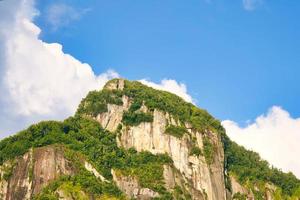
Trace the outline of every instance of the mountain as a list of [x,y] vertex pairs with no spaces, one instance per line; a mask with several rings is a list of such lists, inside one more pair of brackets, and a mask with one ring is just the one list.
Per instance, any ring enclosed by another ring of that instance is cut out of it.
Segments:
[[113,79],[107,83],[101,91],[91,91],[81,102],[75,115],[61,122],[57,121],[46,121],[35,124],[13,136],[7,138],[0,141],[0,199],[7,200],[21,200],[26,199],[49,200],[55,199],[78,200],[93,199],[97,200],[114,199],[160,199],[164,200],[173,199],[203,199],[214,200],[233,199],[278,200],[282,199],[295,200],[300,200],[300,181],[291,173],[284,173],[277,169],[272,167],[256,153],[245,149],[229,139],[219,121],[215,119],[206,111],[201,109],[173,94],[148,87],[138,82],[119,79]]

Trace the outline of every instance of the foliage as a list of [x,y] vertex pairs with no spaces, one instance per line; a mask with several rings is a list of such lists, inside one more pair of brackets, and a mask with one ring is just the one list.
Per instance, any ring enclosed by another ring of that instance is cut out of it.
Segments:
[[151,110],[157,109],[169,113],[174,117],[178,119],[182,122],[190,122],[196,130],[212,129],[215,131],[220,131],[220,132],[224,130],[221,125],[219,121],[215,119],[206,111],[198,108],[192,104],[185,101],[180,97],[171,93],[164,91],[157,90],[146,86],[136,81],[132,81],[132,82],[125,80],[125,87],[123,91],[125,95],[133,99],[137,102],[142,102]]
[[186,189],[179,186],[180,185],[175,185],[173,193],[174,198],[177,200],[192,200],[192,198],[189,192],[185,190]]
[[153,115],[151,113],[137,112],[124,112],[123,116],[122,121],[125,125],[136,126],[140,124],[142,122],[152,122],[153,120]]
[[0,143],[0,166],[4,161],[9,160],[21,155],[25,154],[29,148],[33,147],[44,146],[48,144],[54,143],[58,141],[64,140],[68,143],[68,139],[63,132],[63,127],[61,122],[51,121],[42,122],[31,126],[26,130],[22,131],[15,135],[4,139]]
[[190,155],[194,155],[198,156],[203,154],[200,148],[196,146],[192,146],[191,150],[190,151]]
[[[27,129],[15,135],[0,141],[0,165],[7,161],[24,154],[31,148],[39,147],[55,144],[61,144],[67,148],[81,154],[107,179],[112,180],[111,169],[118,169],[126,173],[134,175],[142,185],[153,189],[161,194],[161,197],[156,199],[172,199],[172,195],[165,190],[162,183],[162,165],[172,163],[171,159],[165,155],[153,155],[148,152],[144,152],[138,153],[132,149],[127,150],[117,147],[116,133],[111,133],[101,128],[97,122],[86,118],[90,116],[96,117],[99,113],[107,112],[107,104],[111,104],[122,105],[122,96],[126,94],[133,102],[128,112],[124,113],[123,122],[126,125],[136,125],[144,121],[152,121],[153,117],[150,113],[155,109],[169,113],[183,124],[186,122],[190,123],[195,130],[199,131],[210,130],[218,133],[222,138],[225,156],[225,166],[226,174],[233,173],[237,175],[238,179],[242,184],[248,182],[255,184],[258,182],[271,183],[278,187],[277,196],[290,196],[297,199],[300,195],[300,181],[291,173],[284,173],[276,168],[270,167],[268,163],[260,158],[258,154],[247,150],[233,142],[226,136],[225,131],[218,120],[214,119],[207,111],[198,108],[192,104],[186,102],[181,98],[168,92],[155,90],[138,82],[133,82],[125,81],[125,86],[123,90],[110,90],[105,88],[101,91],[93,91],[88,94],[86,98],[82,100],[76,113],[75,117],[71,117],[62,122],[48,121],[42,122],[31,126]],[[101,183],[91,174],[86,171],[82,171],[82,173],[71,176],[63,177],[47,187],[43,193],[43,199],[56,199],[55,194],[53,197],[53,190],[64,183],[68,189],[70,184],[75,187],[75,191],[82,190],[88,193],[94,193],[104,199],[108,197],[122,196],[117,189],[112,185]],[[205,137],[203,143],[203,153],[208,163],[212,163],[214,154],[214,146],[209,139]],[[183,135],[183,130],[176,127],[168,127],[165,133],[174,134],[179,137]],[[138,111],[143,104],[149,109],[149,113],[143,113]],[[194,146],[190,153],[196,155],[200,155],[201,151]],[[227,189],[230,182],[228,181]],[[254,194],[258,196],[261,194]]]
[[9,163],[9,165],[3,167],[2,172],[3,170],[3,174],[1,178],[1,173],[0,176],[0,180],[3,178],[5,181],[9,181],[10,177],[13,175],[13,171],[16,164],[14,161],[13,163]]
[[154,155],[148,152],[142,152],[138,154],[134,149],[129,149],[129,155],[124,166],[119,168],[119,172],[124,175],[129,176],[133,176],[137,178],[139,183],[142,187],[149,188],[160,193],[165,193],[166,191],[162,177],[163,177],[163,164],[171,164],[172,162],[171,158],[165,154],[158,155]]
[[214,149],[214,145],[211,142],[207,137],[204,137],[203,144],[203,146],[204,156],[208,164],[212,164],[214,157],[214,153],[215,153]]
[[233,200],[247,200],[247,195],[246,194],[242,194],[239,192],[233,195]]
[[[106,178],[112,180],[111,168],[126,170],[136,170],[143,165],[143,170],[136,174],[136,175],[141,184],[148,185],[159,190],[164,191],[163,184],[158,185],[154,182],[151,186],[151,178],[155,176],[157,182],[161,183],[163,176],[158,176],[163,164],[171,163],[173,161],[166,155],[154,155],[148,152],[143,152],[139,153],[132,149],[128,150],[118,148],[115,134],[102,129],[98,122],[87,118],[78,117],[71,117],[62,122],[56,122],[52,121],[44,122],[34,125],[16,135],[0,141],[0,156],[1,164],[6,161],[15,157],[22,155],[32,147],[38,147],[55,144],[60,144],[71,150],[75,151],[84,155],[89,162],[93,164],[96,169]],[[100,191],[93,177],[85,170],[74,176],[68,177],[68,181],[74,182],[87,190],[88,193],[102,194],[102,190],[111,195],[116,194],[116,190],[110,185],[100,187]],[[43,194],[51,198],[50,191]],[[68,158],[78,158],[78,155],[72,155]],[[114,189],[111,193],[106,192],[109,189]]]
[[165,133],[176,137],[178,138],[182,138],[185,133],[187,133],[187,131],[185,127],[178,126],[172,125],[168,125],[165,131]]
[[121,105],[123,104],[122,99],[122,92],[118,90],[110,90],[104,89],[100,92],[96,91],[92,91],[88,93],[87,97],[82,100],[78,108],[76,115],[85,114],[91,115],[94,117],[101,113],[106,112],[107,110],[107,104],[112,104]]
[[[122,104],[122,95],[126,95],[133,100],[133,103],[129,110],[126,117],[130,117],[130,119],[140,119],[136,122],[132,124],[136,125],[141,119],[145,119],[143,115],[133,115],[134,111],[137,111],[141,106],[143,102],[151,112],[156,109],[161,111],[170,113],[174,117],[182,122],[190,122],[196,130],[202,131],[208,129],[221,133],[225,131],[224,130],[219,121],[215,119],[206,111],[198,108],[192,104],[185,101],[180,97],[169,92],[164,91],[156,90],[150,87],[148,87],[137,81],[132,81],[132,82],[125,80],[125,85],[123,90],[109,90],[106,85],[103,90],[99,91],[93,91],[89,93],[85,99],[83,99],[77,111],[77,115],[81,115],[86,114],[90,115],[95,116],[100,113],[106,111],[108,103],[120,105]],[[105,84],[108,85],[113,82],[117,81],[117,79],[114,79]],[[150,120],[149,115],[145,118]],[[133,120],[129,120],[130,123]]]
[[[232,173],[236,175],[238,179],[241,183],[245,183],[248,181],[254,184],[258,182],[271,183],[278,187],[282,190],[283,195],[291,196],[295,195],[300,189],[300,181],[291,173],[284,173],[280,170],[269,166],[268,162],[262,160],[258,154],[252,151],[247,150],[229,139],[226,135],[223,135],[223,141],[225,157],[225,169],[228,173]],[[259,198],[260,194],[254,194]]]

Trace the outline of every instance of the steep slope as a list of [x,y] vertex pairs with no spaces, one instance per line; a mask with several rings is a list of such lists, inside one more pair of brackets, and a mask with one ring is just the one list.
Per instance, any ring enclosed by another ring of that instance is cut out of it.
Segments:
[[121,79],[115,79],[108,82],[102,91],[91,91],[82,101],[75,116],[60,122],[42,122],[0,142],[0,193],[3,199],[125,199],[135,198],[140,199],[207,199],[211,200],[234,199],[291,199],[298,200],[300,196],[300,182],[294,175],[283,173],[279,170],[272,168],[255,153],[247,150],[230,141],[219,121],[215,119],[204,110],[198,108],[175,95],[170,93],[153,89],[138,82],[132,82]]
[[[176,96],[163,92],[159,93],[138,83],[132,83],[122,80],[116,80],[108,83],[105,88],[110,91],[116,93],[114,101],[119,104],[108,103],[107,109],[95,114],[87,112],[92,104],[88,99],[82,103],[87,105],[80,107],[79,113],[94,114],[94,118],[105,128],[111,131],[118,131],[118,135],[117,139],[119,147],[123,147],[127,149],[134,148],[139,152],[148,151],[154,154],[168,154],[172,160],[174,169],[179,171],[182,176],[181,185],[186,185],[185,189],[191,194],[192,198],[199,199],[225,199],[226,194],[225,189],[223,164],[224,156],[221,138],[215,127],[211,126],[209,123],[215,123],[218,129],[219,124],[209,115],[204,111],[197,109],[190,104],[186,103]],[[195,121],[188,121],[188,115],[191,111]],[[201,123],[204,125],[196,129],[191,123]],[[205,159],[204,149],[205,148],[211,148]],[[165,105],[165,101],[171,102],[175,105]],[[199,153],[192,153],[193,148],[199,151]],[[186,120],[182,116],[182,114],[187,116]]]
[[92,180],[95,185],[100,188],[104,185],[96,180],[98,179],[107,184],[108,183],[89,162],[87,162],[83,156],[68,149],[60,145],[51,145],[42,147],[32,148],[22,156],[20,156],[15,159],[7,161],[0,167],[0,173],[1,177],[0,184],[0,189],[1,199],[12,200],[30,199],[34,198],[41,199],[52,199],[56,198],[63,199],[90,199],[94,194],[88,191],[89,187],[85,185],[79,185],[80,180],[75,180],[84,174],[83,180]]

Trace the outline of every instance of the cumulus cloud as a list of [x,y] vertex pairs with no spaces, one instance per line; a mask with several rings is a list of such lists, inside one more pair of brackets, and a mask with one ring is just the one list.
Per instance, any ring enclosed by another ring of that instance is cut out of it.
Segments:
[[51,4],[46,10],[46,20],[51,26],[53,30],[56,30],[61,27],[69,25],[72,21],[75,21],[80,19],[82,15],[89,11],[91,9],[77,9],[69,5],[62,3],[53,3],[55,4]]
[[39,13],[34,7],[34,0],[10,0],[10,1],[0,1],[0,75],[1,79],[0,90],[1,88],[0,111],[0,137],[13,132],[41,119],[62,119],[73,114],[82,97],[86,95],[88,91],[95,89],[100,89],[108,79],[118,77],[117,73],[113,71],[108,71],[99,75],[95,75],[91,67],[87,64],[81,62],[70,55],[63,52],[62,45],[57,43],[47,43],[38,38],[41,31],[33,22],[34,17]]
[[243,128],[233,121],[227,120],[222,122],[222,124],[225,128],[228,135],[231,139],[251,150],[258,152],[262,158],[268,161],[273,165],[287,172],[290,171],[294,173],[300,179],[300,162],[299,158],[300,152],[299,144],[300,138],[300,118],[294,118],[289,115],[289,113],[280,107],[274,106],[269,110],[267,114],[259,116],[253,123]]
[[263,0],[243,0],[243,5],[244,9],[248,11],[252,11],[256,9],[258,7],[263,4]]
[[168,79],[164,79],[159,83],[155,83],[145,79],[141,80],[140,81],[140,82],[153,88],[170,92],[175,94],[181,97],[186,101],[189,102],[194,103],[194,102],[191,96],[188,94],[186,85],[182,83],[178,83],[176,80]]
[[[0,72],[1,83],[0,84],[0,89],[2,96],[0,100],[0,139],[33,123],[43,120],[56,119],[63,119],[73,114],[80,101],[90,90],[101,89],[108,80],[119,76],[115,71],[108,71],[99,75],[95,75],[90,65],[81,62],[70,55],[63,52],[63,48],[61,44],[42,41],[39,37],[41,29],[33,23],[33,19],[40,13],[34,8],[34,0],[12,0],[0,2]],[[158,84],[145,80],[140,81],[157,89],[173,92],[189,102],[193,102],[191,96],[187,94],[187,87],[182,83],[178,83],[174,80],[165,79]],[[48,10],[47,17],[54,26],[60,26],[67,22],[61,22],[66,12],[73,20],[79,17],[72,8],[64,5],[54,5]]]

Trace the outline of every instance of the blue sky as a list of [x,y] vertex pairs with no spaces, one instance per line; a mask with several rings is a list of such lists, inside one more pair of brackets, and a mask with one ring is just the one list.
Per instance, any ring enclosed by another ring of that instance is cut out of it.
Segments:
[[53,1],[38,1],[37,7],[40,11],[40,16],[34,20],[42,30],[41,38],[45,41],[62,43],[64,52],[69,53],[81,61],[90,64],[96,73],[100,73],[110,68],[115,70],[124,77],[133,80],[140,79],[145,77],[157,82],[164,78],[171,78],[186,84],[189,92],[200,106],[208,110],[215,116],[221,119],[232,119],[242,124],[264,112],[273,105],[279,105],[289,111],[292,116],[300,116],[300,91],[299,87],[300,61],[300,1],[263,1],[250,11],[244,8],[242,0],[229,1],[221,0],[213,0],[209,1],[199,0],[182,1],[178,0],[146,0],[140,1],[128,0],[74,1],[60,0],[54,4],[68,5],[79,15],[74,17],[65,15],[58,25],[51,24],[47,16]]
[[0,7],[0,139],[12,134],[42,120],[61,120],[73,115],[80,101],[90,90],[101,89],[108,80],[120,76],[132,80],[149,79],[142,81],[150,86],[170,91],[190,101],[192,97],[198,106],[206,109],[221,121],[229,137],[241,145],[258,153],[273,165],[286,171],[292,171],[300,179],[300,160],[294,159],[299,157],[300,125],[300,91],[299,87],[300,61],[300,1],[242,0],[227,1],[223,0],[192,0],[188,1],[176,0],[59,0],[2,0]]

